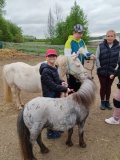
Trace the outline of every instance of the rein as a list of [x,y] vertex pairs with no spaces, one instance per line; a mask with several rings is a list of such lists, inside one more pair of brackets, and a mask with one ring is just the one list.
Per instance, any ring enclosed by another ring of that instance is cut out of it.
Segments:
[[[93,59],[93,63],[91,68],[85,67],[84,65],[84,68],[90,71],[92,77],[92,72],[94,68],[95,60],[96,59]],[[80,53],[80,59],[82,63],[82,57]]]
[[88,68],[84,66],[84,68],[90,71],[91,72],[91,76],[92,76],[92,72],[94,68],[94,65],[96,60],[94,58],[93,60],[92,67],[90,68]]

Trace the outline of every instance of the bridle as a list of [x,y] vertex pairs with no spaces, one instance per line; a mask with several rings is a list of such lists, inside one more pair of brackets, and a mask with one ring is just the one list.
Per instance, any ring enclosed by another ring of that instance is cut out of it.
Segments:
[[[84,72],[82,71],[81,72],[77,72],[71,69],[69,59],[68,57],[66,57],[67,66],[68,66],[68,74],[70,74],[70,72],[72,72],[75,73],[77,75],[77,77],[79,77],[79,75],[83,74]],[[78,78],[79,79],[79,78]]]

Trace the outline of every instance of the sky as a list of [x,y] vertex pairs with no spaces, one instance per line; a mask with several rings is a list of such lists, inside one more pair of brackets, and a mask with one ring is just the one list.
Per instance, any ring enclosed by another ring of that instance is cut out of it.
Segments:
[[[50,8],[51,10],[54,15],[54,10],[56,3],[62,10],[61,17],[65,20],[66,16],[70,14],[71,8],[74,4],[75,0],[23,0],[6,0],[6,5],[4,9],[6,12],[5,19],[9,20],[14,23],[20,27],[21,27],[23,35],[29,35],[34,36],[37,38],[45,38],[47,34],[47,31],[48,17],[49,12]],[[76,0],[77,3],[83,11],[86,16],[87,16],[88,26],[90,36],[98,36],[106,34],[107,31],[111,29],[115,30],[116,32],[120,32],[120,0]]]

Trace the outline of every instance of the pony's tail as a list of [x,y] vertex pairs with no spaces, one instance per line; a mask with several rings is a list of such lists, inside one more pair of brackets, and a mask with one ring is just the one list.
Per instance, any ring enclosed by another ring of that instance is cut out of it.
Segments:
[[8,102],[8,103],[13,101],[12,93],[11,89],[6,80],[4,76],[4,75],[3,73],[3,78],[4,90],[4,94],[6,102]]
[[32,160],[33,158],[32,148],[32,144],[30,142],[30,133],[25,124],[23,119],[23,115],[24,107],[19,113],[17,121],[17,130],[20,144],[22,155],[24,158],[24,160],[28,160],[28,159]]

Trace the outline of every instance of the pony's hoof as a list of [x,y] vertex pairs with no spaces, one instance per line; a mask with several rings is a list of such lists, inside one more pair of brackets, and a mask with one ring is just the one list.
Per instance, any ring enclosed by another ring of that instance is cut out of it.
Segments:
[[85,148],[87,146],[86,143],[82,143],[81,142],[80,147]]
[[74,145],[72,144],[74,143],[66,141],[66,145],[70,146],[70,147]]
[[49,149],[47,148],[45,148],[41,150],[41,153],[45,154],[43,153],[48,153],[49,151]]

